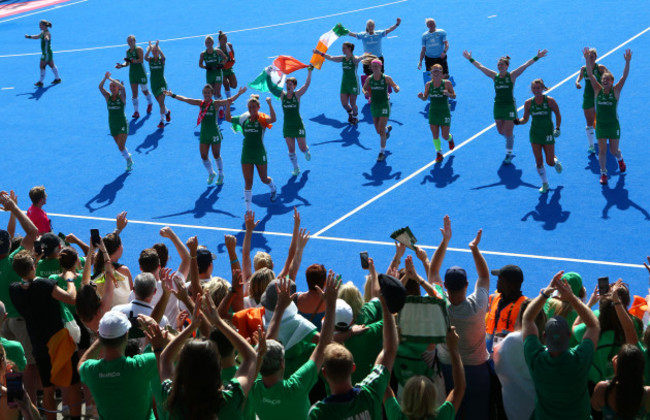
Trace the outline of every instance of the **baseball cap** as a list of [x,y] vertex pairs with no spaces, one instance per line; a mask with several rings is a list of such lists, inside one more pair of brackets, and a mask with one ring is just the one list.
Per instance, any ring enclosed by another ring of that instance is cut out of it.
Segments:
[[446,270],[444,280],[444,284],[447,289],[452,291],[456,291],[461,290],[466,287],[467,283],[467,278],[466,271],[462,268],[458,266],[453,266]]
[[107,339],[112,339],[121,337],[127,334],[131,326],[131,324],[126,315],[118,311],[109,311],[104,314],[100,321],[98,332],[100,337]]
[[566,280],[575,296],[579,296],[580,292],[583,288],[583,284],[581,276],[576,272],[568,272],[563,275],[561,279]]
[[571,334],[569,327],[565,319],[560,316],[555,316],[547,321],[545,329],[545,343],[549,352],[554,352],[561,353],[567,350],[569,346],[569,342]]
[[335,320],[335,329],[339,331],[344,331],[349,328],[353,321],[353,311],[350,305],[342,299],[337,299],[336,303]]
[[9,234],[6,230],[0,230],[0,255],[8,254],[11,246],[11,238]]
[[406,298],[406,290],[401,281],[394,277],[386,274],[379,274],[378,279],[382,295],[390,312],[395,313],[399,312],[403,308]]
[[54,253],[61,244],[62,243],[59,237],[51,232],[43,234],[40,238],[41,245],[44,257],[47,257]]
[[516,265],[509,264],[504,266],[500,269],[491,271],[491,274],[497,276],[506,281],[520,284],[524,282],[524,277],[521,268]]
[[206,248],[202,247],[197,249],[197,264],[200,266],[205,265],[206,267],[209,266],[210,262],[216,259],[216,255],[214,254],[209,250]]
[[[268,285],[260,300],[261,304],[266,310],[275,311],[278,296],[277,293],[276,284],[279,282],[276,278],[268,284]],[[290,288],[290,294],[294,294],[296,291],[296,284],[292,280]]]

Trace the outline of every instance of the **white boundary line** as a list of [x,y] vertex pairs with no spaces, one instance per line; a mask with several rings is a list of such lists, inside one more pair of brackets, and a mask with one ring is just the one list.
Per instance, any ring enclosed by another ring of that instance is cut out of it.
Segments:
[[[489,255],[506,256],[520,258],[559,261],[612,266],[635,268],[646,268],[642,265],[638,264],[623,263],[607,261],[591,260],[527,254],[510,253],[506,252],[481,250],[482,254]],[[236,233],[246,232],[241,229],[182,224],[155,222],[133,220],[129,219],[129,224],[137,224],[162,227],[166,226],[182,228],[197,229]],[[394,246],[394,242],[386,241],[380,241],[321,236],[311,236],[311,238],[329,241],[352,243],[376,245],[389,246]],[[110,222],[114,222],[115,218],[63,214],[55,213],[48,213],[48,216],[88,220],[94,220]],[[285,237],[292,237],[290,233],[263,231],[253,231],[254,234]],[[457,252],[470,253],[470,249],[454,248],[448,248],[448,251]],[[437,249],[437,246],[419,245],[422,249]]]
[[[277,27],[318,20],[374,9],[397,4],[406,2],[410,0],[399,0],[391,2],[353,10],[326,15],[286,22],[244,29],[231,30],[223,31],[228,34],[233,33],[244,32]],[[123,44],[94,47],[55,51],[54,54],[90,51],[114,48],[124,48],[126,44],[122,43]],[[160,43],[207,37],[209,35],[216,35],[213,33],[197,35],[160,40]],[[20,57],[27,56],[42,55],[39,51],[38,53],[30,53],[16,54],[0,55],[0,58]],[[147,45],[147,42],[142,42],[138,45]],[[81,0],[85,1],[89,0]]]
[[23,14],[0,21],[0,24],[11,21],[19,19],[37,14],[46,12],[61,8],[70,6],[89,1],[87,0],[81,0],[71,3],[61,4],[53,6],[54,7],[44,9],[40,9],[30,13]]
[[[356,213],[379,199],[407,182],[435,164],[435,159],[408,176],[360,205],[312,235],[312,237],[318,237],[325,232]],[[457,151],[486,132],[495,127],[495,123],[491,124],[455,147],[453,150],[450,150],[443,155],[445,157]],[[600,61],[605,58],[650,30],[650,26],[617,46],[599,58]],[[547,93],[556,89],[578,75],[578,70],[547,90]],[[516,110],[520,111],[524,108],[524,104]]]

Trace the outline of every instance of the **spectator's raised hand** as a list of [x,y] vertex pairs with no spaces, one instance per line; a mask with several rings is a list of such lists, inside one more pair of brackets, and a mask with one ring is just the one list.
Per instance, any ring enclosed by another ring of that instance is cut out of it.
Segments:
[[147,329],[142,329],[147,339],[150,343],[153,350],[157,352],[163,349],[167,345],[168,339],[168,335],[167,331],[161,329],[159,325],[156,322],[147,324]]
[[188,248],[190,251],[191,255],[196,255],[196,254],[198,247],[198,240],[197,236],[192,236],[187,240],[186,244]]
[[224,237],[226,249],[233,249],[235,248],[237,244],[237,240],[235,236],[233,235],[225,235]]
[[482,234],[482,229],[479,229],[476,236],[468,245],[471,250],[477,250],[478,248],[478,246],[481,240]]
[[292,282],[289,277],[284,277],[286,278],[279,279],[276,285],[277,299],[276,306],[275,310],[285,310],[291,303],[297,293],[291,294],[291,288]]
[[261,325],[260,325],[254,335],[256,335],[257,349],[257,355],[258,359],[259,359],[263,358],[265,354],[266,354],[268,349],[266,339],[266,334]]
[[428,255],[426,251],[420,247],[415,246],[416,254],[416,256],[421,262],[426,263],[428,260]]
[[454,326],[450,326],[447,333],[446,338],[446,344],[450,353],[454,353],[458,352],[458,349],[459,337]]
[[119,233],[120,232],[128,225],[127,212],[123,211],[116,216],[116,227]]
[[320,293],[327,305],[336,305],[336,301],[338,296],[338,291],[341,284],[341,277],[339,274],[338,276],[331,270],[329,270],[324,291],[318,286],[316,286],[317,291]]
[[169,239],[173,237],[173,232],[171,228],[167,226],[160,229],[159,233],[161,237],[167,238]]
[[439,228],[445,242],[449,242],[452,236],[452,232],[451,225],[450,217],[446,214],[443,219],[443,228]]
[[306,244],[310,238],[310,232],[305,229],[306,228],[301,228],[297,239],[297,248],[301,249],[305,249]]
[[245,215],[245,229],[248,231],[253,231],[260,221],[259,220],[255,221],[255,212],[253,211],[247,211]]

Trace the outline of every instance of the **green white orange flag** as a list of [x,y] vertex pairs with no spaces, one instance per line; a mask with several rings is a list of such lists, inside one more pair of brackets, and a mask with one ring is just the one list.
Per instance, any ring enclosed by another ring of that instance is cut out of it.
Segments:
[[290,56],[281,55],[276,58],[272,65],[266,67],[258,77],[247,85],[251,88],[263,92],[269,92],[277,98],[280,98],[286,78],[286,75],[300,69],[308,67],[309,66]]
[[308,67],[308,65],[303,63],[299,61],[293,57],[284,55],[280,55],[273,61],[273,65],[280,70],[283,74],[289,74],[297,70],[302,69]]
[[[331,45],[336,41],[339,37],[347,35],[350,31],[344,27],[339,23],[331,30],[322,35],[319,39],[316,49],[319,53],[326,53]],[[325,59],[320,54],[314,53],[312,57],[310,62],[315,68],[320,69]]]

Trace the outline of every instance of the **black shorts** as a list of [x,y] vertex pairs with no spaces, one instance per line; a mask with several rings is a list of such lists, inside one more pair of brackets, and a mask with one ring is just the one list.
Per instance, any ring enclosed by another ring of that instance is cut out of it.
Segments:
[[[41,378],[41,381],[43,388],[53,386],[50,380],[52,367],[51,360],[49,354],[42,357],[35,357],[38,370]],[[79,362],[79,357],[77,352],[75,351],[71,357],[72,369],[72,375],[71,386],[80,382],[80,378],[77,366]]]
[[447,56],[444,57],[446,58],[433,58],[426,56],[425,57],[425,61],[426,71],[430,71],[432,66],[436,64],[440,64],[443,68],[443,74],[448,75],[449,73],[447,61]]
[[[372,71],[370,67],[370,64],[363,64],[363,70],[364,74],[369,76],[370,75],[372,74]],[[383,66],[384,61],[384,57],[382,56],[383,57],[378,57],[378,58],[382,63],[381,73],[384,73],[384,64]]]

